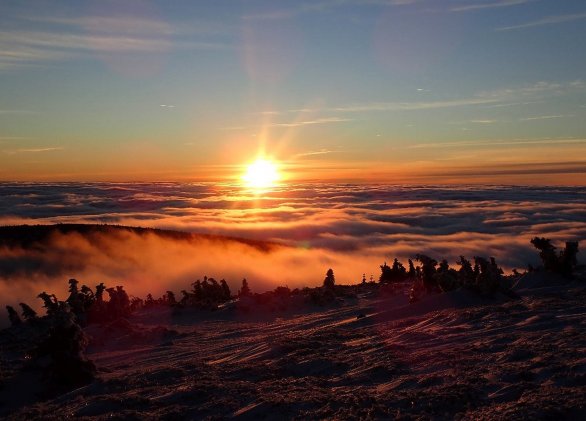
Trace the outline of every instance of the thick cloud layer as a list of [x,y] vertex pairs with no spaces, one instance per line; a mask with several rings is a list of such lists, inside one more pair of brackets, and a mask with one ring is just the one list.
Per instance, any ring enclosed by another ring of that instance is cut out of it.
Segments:
[[[161,228],[278,242],[283,245],[264,252],[239,242],[204,240],[186,243],[153,236],[138,237],[128,234],[96,239],[69,235],[53,239],[51,259],[55,266],[36,265],[36,270],[16,273],[0,266],[0,283],[14,292],[18,281],[17,299],[27,298],[57,281],[63,284],[70,275],[90,284],[103,281],[109,284],[123,282],[135,294],[185,288],[195,279],[205,274],[219,278],[225,277],[235,288],[243,276],[260,290],[276,284],[313,285],[320,283],[328,267],[333,267],[340,282],[353,282],[362,278],[362,273],[378,275],[378,265],[396,256],[405,260],[418,252],[455,261],[459,254],[493,256],[506,269],[537,263],[537,256],[528,241],[535,235],[546,236],[557,242],[586,239],[586,189],[573,187],[460,187],[356,185],[290,185],[260,194],[227,185],[160,183],[132,184],[105,183],[84,184],[0,183],[0,225],[71,223],[102,223]],[[0,249],[3,258],[35,259],[28,251]]]

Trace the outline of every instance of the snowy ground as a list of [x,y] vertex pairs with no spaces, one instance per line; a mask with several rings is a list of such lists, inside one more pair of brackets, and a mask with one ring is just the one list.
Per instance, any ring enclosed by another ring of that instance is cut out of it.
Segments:
[[[461,291],[427,298],[416,304],[404,307],[405,296],[400,295],[383,299],[366,295],[333,308],[296,314],[244,313],[234,308],[207,314],[186,311],[174,315],[168,308],[135,315],[129,324],[120,324],[107,331],[95,327],[87,330],[95,339],[87,354],[100,368],[99,378],[92,384],[49,401],[26,405],[9,416],[14,419],[64,419],[68,417],[93,417],[113,419],[313,419],[390,419],[586,419],[586,286],[584,282],[539,288],[538,278],[517,286],[521,300],[498,300],[483,304],[476,297]],[[6,383],[0,392],[0,402],[5,410],[10,407]]]

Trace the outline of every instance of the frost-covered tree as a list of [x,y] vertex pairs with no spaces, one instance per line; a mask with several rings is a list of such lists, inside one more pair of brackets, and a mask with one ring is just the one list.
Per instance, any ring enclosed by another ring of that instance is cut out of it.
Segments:
[[379,281],[381,284],[390,283],[392,279],[392,271],[390,265],[389,267],[386,261],[382,264],[384,265],[380,265],[381,273],[379,277]]
[[20,317],[13,307],[9,305],[5,305],[8,313],[9,320],[12,326],[16,326],[21,324],[22,322],[21,318]]
[[465,286],[469,286],[475,283],[476,275],[472,266],[470,262],[464,256],[460,256],[458,263],[460,265],[460,269],[458,271],[458,277],[460,284]]
[[220,282],[220,286],[222,290],[222,299],[225,301],[227,301],[231,299],[231,292],[229,287],[225,279],[222,279]]
[[335,278],[333,270],[330,267],[327,272],[323,282],[323,287],[326,289],[333,290],[335,285]]
[[564,250],[560,254],[559,260],[560,262],[560,271],[562,275],[567,276],[571,276],[577,264],[577,257],[579,242],[566,242]]
[[25,303],[21,303],[19,304],[22,310],[22,313],[21,313],[25,321],[33,320],[37,318],[37,313],[29,306]]
[[87,285],[82,285],[80,292],[80,296],[83,303],[83,306],[85,310],[89,310],[92,305],[93,305],[95,301],[95,297],[93,292],[90,287],[86,286]]
[[196,300],[200,300],[203,299],[203,290],[201,281],[198,278],[198,280],[193,283],[192,282],[193,293]]
[[166,291],[166,298],[165,300],[168,304],[173,305],[177,303],[176,300],[174,292],[169,290],[170,291]]
[[407,272],[403,264],[395,257],[392,266],[388,266],[386,262],[380,266],[381,270],[381,274],[379,278],[379,283],[384,284],[398,282],[404,282],[407,278]]
[[543,264],[544,270],[560,274],[566,277],[571,277],[577,262],[578,242],[566,242],[564,250],[563,250],[556,254],[556,247],[552,245],[550,239],[536,237],[531,240],[531,242],[540,252],[539,254]]
[[95,296],[96,302],[100,303],[99,304],[103,303],[103,293],[106,289],[106,286],[103,284],[105,283],[101,283],[96,286],[96,291]]
[[241,289],[239,290],[238,295],[239,297],[243,297],[251,295],[251,291],[246,278],[243,278],[242,283]]
[[436,272],[437,261],[425,255],[419,254],[415,257],[421,264],[421,273],[423,285],[428,292],[432,291],[437,289],[437,284],[434,276]]
[[395,258],[393,262],[392,271],[394,275],[395,280],[404,280],[404,279],[406,275],[406,271],[404,265]]
[[187,305],[191,303],[193,294],[190,293],[186,290],[181,290],[182,296],[180,303],[182,305]]
[[459,287],[458,280],[458,274],[455,270],[450,268],[448,263],[446,259],[443,259],[440,263],[438,268],[434,276],[435,281],[441,290],[445,292],[454,290]]
[[416,277],[416,272],[412,259],[408,259],[408,268],[407,277],[410,279],[415,279]]
[[41,292],[38,296],[43,302],[43,307],[46,309],[47,315],[52,315],[58,312],[59,310],[59,302],[54,294],[49,295],[49,294],[45,292]]
[[556,247],[552,245],[550,239],[536,237],[531,240],[531,243],[540,251],[539,255],[543,263],[545,271],[557,272],[558,266],[558,257],[556,253]]
[[479,274],[476,280],[475,287],[482,295],[489,296],[493,295],[499,288],[501,283],[503,270],[497,266],[495,259],[491,257],[489,261],[482,257],[475,257],[475,266],[479,266]]
[[150,307],[154,305],[155,305],[155,301],[151,293],[148,293],[146,297],[145,304],[145,306]]
[[[115,320],[121,317],[128,317],[130,314],[130,298],[122,286],[116,286],[115,288],[113,287],[107,288],[106,291],[109,295],[109,300],[106,304],[107,310],[107,318],[110,320]],[[149,294],[150,298],[150,303],[148,304],[154,305],[153,295]],[[148,296],[147,299],[148,302]]]
[[76,299],[79,293],[78,288],[78,284],[79,282],[75,279],[71,279],[67,282],[69,282],[69,291],[70,295],[66,301],[69,302]]
[[222,300],[222,294],[223,296],[222,288],[216,279],[212,277],[211,276],[208,280],[210,283],[210,287],[206,295],[208,299],[215,303],[223,301]]

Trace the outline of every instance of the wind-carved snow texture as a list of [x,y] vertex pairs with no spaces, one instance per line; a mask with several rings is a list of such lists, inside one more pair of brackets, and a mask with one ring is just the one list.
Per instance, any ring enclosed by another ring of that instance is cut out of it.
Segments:
[[[53,400],[31,405],[12,414],[11,419],[62,419],[67,416],[110,417],[117,419],[323,419],[413,419],[419,417],[441,419],[585,419],[586,405],[586,287],[583,281],[563,284],[549,281],[545,287],[538,272],[516,286],[520,300],[500,299],[483,302],[472,293],[461,290],[427,297],[409,306],[403,293],[382,299],[366,292],[354,300],[348,300],[336,307],[276,314],[262,311],[242,313],[236,306],[211,313],[184,310],[180,315],[164,308],[136,314],[130,322],[86,331],[95,339],[88,353],[100,370],[98,381]],[[0,396],[5,405],[5,389]]]

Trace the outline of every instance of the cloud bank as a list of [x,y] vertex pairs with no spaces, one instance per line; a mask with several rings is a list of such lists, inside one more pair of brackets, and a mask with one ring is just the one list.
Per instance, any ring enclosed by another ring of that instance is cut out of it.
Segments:
[[126,232],[108,235],[81,236],[74,233],[56,235],[45,250],[35,252],[14,248],[0,249],[0,293],[8,301],[29,300],[45,288],[64,295],[67,278],[73,277],[92,286],[100,282],[126,285],[132,294],[161,293],[170,288],[178,291],[204,275],[227,279],[234,290],[245,276],[257,291],[285,284],[294,287],[320,285],[327,268],[333,267],[339,282],[357,282],[365,275],[378,277],[378,265],[397,256],[404,261],[418,253],[447,258],[452,262],[461,254],[471,257],[475,255],[494,256],[505,269],[520,268],[537,263],[537,255],[528,242],[535,235],[550,237],[557,244],[586,238],[586,187],[539,187],[477,186],[471,187],[352,185],[289,185],[259,194],[229,185],[162,183],[0,183],[0,225],[74,223],[104,223],[167,229],[272,242],[277,244],[265,249],[230,239],[199,238],[183,241],[153,234],[141,236]]

